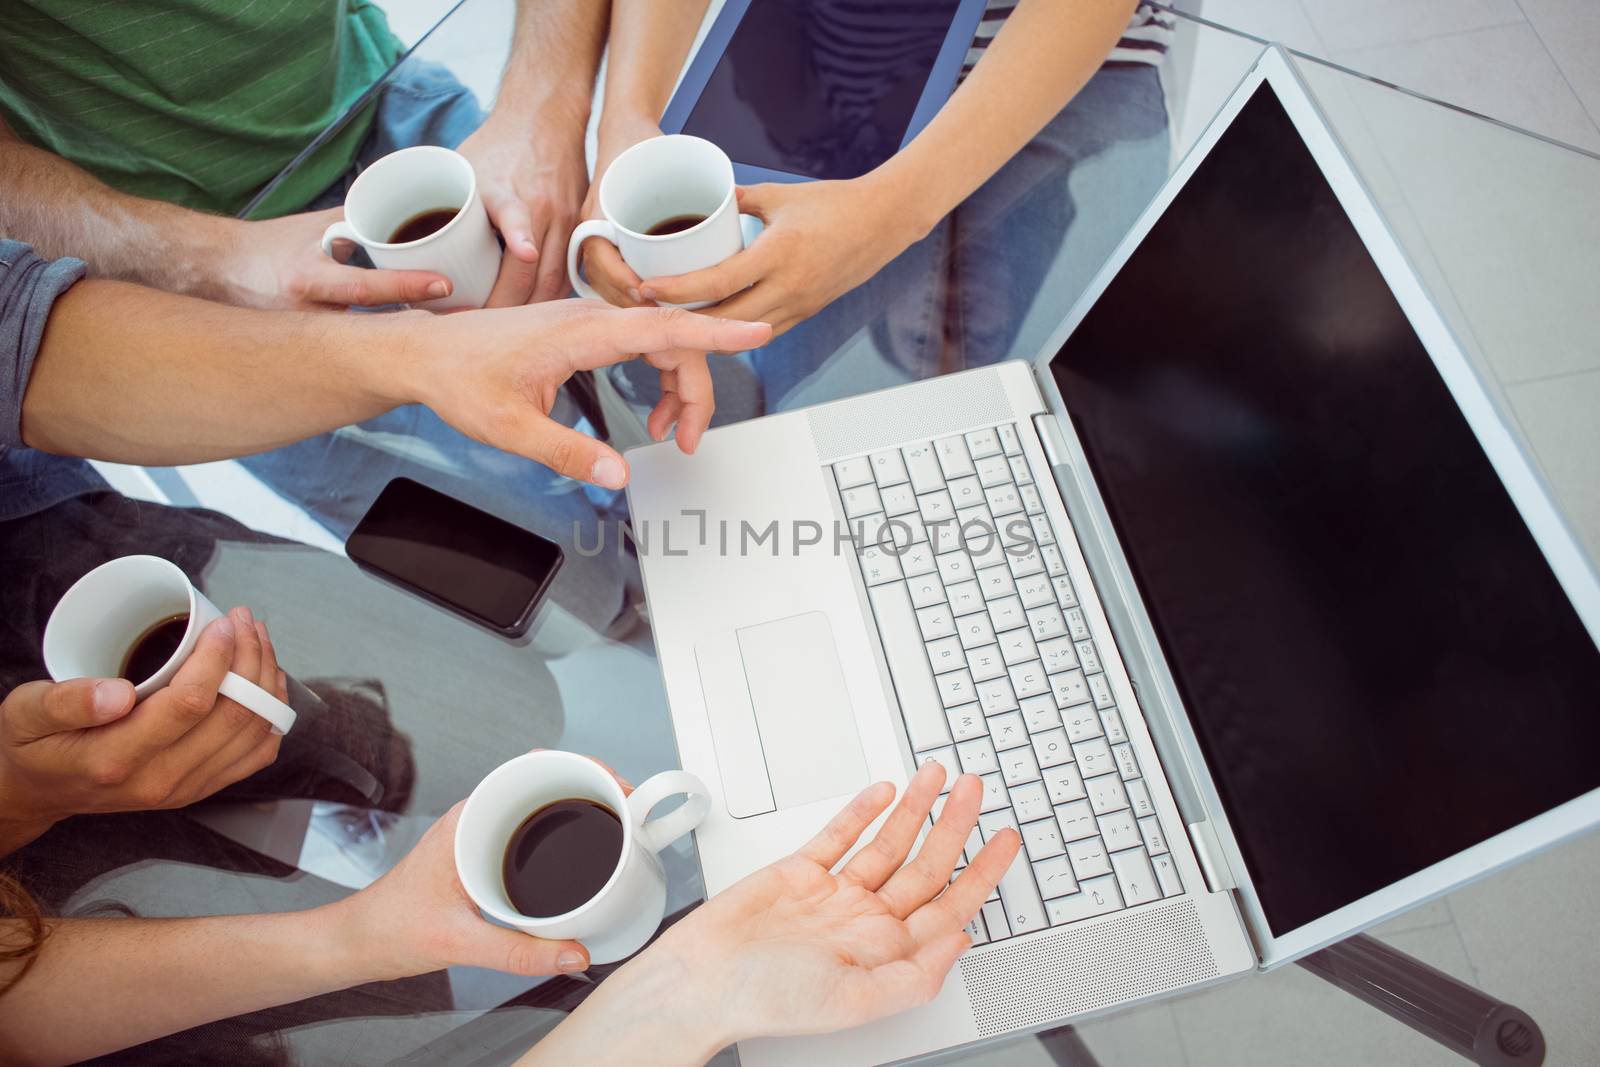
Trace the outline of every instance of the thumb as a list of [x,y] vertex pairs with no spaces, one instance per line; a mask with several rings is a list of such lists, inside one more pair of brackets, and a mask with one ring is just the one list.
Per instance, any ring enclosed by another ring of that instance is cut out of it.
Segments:
[[17,687],[4,702],[5,729],[17,743],[27,743],[49,735],[100,726],[123,716],[134,706],[134,686],[126,680],[83,678],[60,683],[36,682]]
[[491,218],[508,251],[519,260],[525,263],[535,263],[540,257],[540,251],[533,237],[533,225],[526,205],[519,199],[509,197],[488,207]]
[[626,484],[628,476],[627,464],[613,448],[576,430],[543,416],[536,416],[516,441],[489,441],[500,448],[524,455],[567,477],[609,489],[620,489]]
[[484,924],[481,943],[471,959],[461,961],[464,965],[486,967],[507,973],[528,976],[541,976],[585,971],[589,965],[589,955],[583,945],[576,941],[558,941],[542,939],[502,927]]

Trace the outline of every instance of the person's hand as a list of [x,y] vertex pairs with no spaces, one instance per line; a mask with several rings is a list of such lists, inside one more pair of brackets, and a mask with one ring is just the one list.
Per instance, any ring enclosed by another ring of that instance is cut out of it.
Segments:
[[655,1048],[660,1063],[701,1062],[716,1049],[747,1037],[822,1032],[856,1026],[925,1003],[936,995],[957,958],[972,944],[965,928],[1019,853],[1020,837],[1009,828],[994,835],[953,883],[949,880],[979,813],[982,790],[978,777],[964,774],[954,784],[938,821],[909,865],[905,861],[945,780],[942,767],[932,763],[921,768],[874,839],[845,861],[861,834],[893,799],[894,788],[882,782],[862,792],[805,847],[728,888],[662,934],[658,940],[614,975],[565,1023],[534,1049],[525,1063],[626,1060],[629,1040]]
[[[640,279],[625,262],[615,245],[603,238],[591,237],[582,244],[579,257],[580,270],[592,286],[611,304],[621,307],[643,306],[649,303],[639,292]],[[603,217],[597,197],[601,179],[614,159],[632,145],[661,134],[659,124],[653,119],[641,116],[608,114],[604,117],[598,134],[595,173],[583,205],[582,216],[586,219]]]
[[871,175],[861,179],[793,184],[769,183],[738,189],[739,211],[760,217],[766,226],[748,248],[712,267],[682,275],[641,280],[637,289],[644,300],[681,304],[703,301],[716,303],[705,311],[724,317],[772,323],[776,336],[821,310],[838,297],[863,283],[923,235],[904,197]]
[[496,111],[458,149],[472,163],[484,205],[505,246],[501,267],[486,307],[500,307],[559,298],[567,295],[566,260],[567,242],[579,212],[587,182],[582,123],[561,123],[542,132],[529,132],[524,118]]
[[194,803],[274,762],[281,742],[266,720],[217,692],[229,669],[285,700],[287,685],[265,627],[241,607],[207,627],[169,685],[136,704],[134,686],[124,679],[81,679],[64,682],[32,682],[15,688],[0,705],[0,854],[32,839],[55,822],[74,814],[175,808]]
[[[330,907],[336,913],[333,927],[344,938],[348,957],[361,960],[370,977],[392,979],[425,973],[451,966],[476,966],[526,976],[581,972],[589,966],[588,950],[576,940],[546,940],[490,923],[484,919],[460,883],[454,860],[455,835],[465,800],[456,804],[426,831],[410,853],[372,885]],[[602,761],[595,760],[622,786],[626,795],[633,787]]]
[[433,272],[365,269],[345,263],[356,247],[345,239],[334,242],[335,260],[324,254],[319,246],[325,229],[345,216],[342,207],[266,220],[231,223],[213,279],[202,285],[204,294],[247,307],[309,310],[416,303],[449,295],[452,284],[447,276]]
[[766,343],[772,331],[764,324],[726,321],[673,309],[613,309],[594,301],[568,300],[514,308],[478,310],[446,317],[416,312],[391,317],[398,329],[396,356],[382,371],[394,390],[392,401],[423,403],[461,432],[492,446],[531,458],[564,475],[608,488],[621,488],[629,477],[626,462],[615,449],[549,418],[559,387],[576,371],[612,364],[639,355],[662,372],[666,391],[650,421],[652,428],[677,422],[679,446],[692,453],[715,408],[711,380],[701,355],[705,350],[740,351]]

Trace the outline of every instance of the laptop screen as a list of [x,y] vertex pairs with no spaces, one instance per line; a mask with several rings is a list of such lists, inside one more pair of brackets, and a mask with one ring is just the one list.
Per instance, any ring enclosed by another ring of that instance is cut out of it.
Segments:
[[849,179],[867,173],[898,151],[960,5],[960,0],[897,0],[868,4],[853,0],[763,0],[749,5],[681,130],[714,141],[737,162],[820,179]]
[[1052,361],[1054,374],[1213,774],[1272,932],[1279,936],[1600,785],[1600,655],[1339,202],[1268,85],[1261,86]]

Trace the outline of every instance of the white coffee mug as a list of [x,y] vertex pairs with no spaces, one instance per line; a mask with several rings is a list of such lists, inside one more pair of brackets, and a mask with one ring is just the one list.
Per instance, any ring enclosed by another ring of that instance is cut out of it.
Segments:
[[[603,218],[587,220],[577,226],[569,239],[568,274],[576,291],[583,297],[600,298],[600,294],[578,273],[578,258],[583,241],[598,236],[614,244],[629,267],[642,279],[679,275],[713,266],[743,250],[745,241],[737,205],[733,166],[728,156],[714,144],[696,136],[676,134],[654,137],[634,145],[617,156],[601,179],[598,199]],[[652,235],[647,231],[665,221],[687,215],[706,216],[699,224],[670,234]],[[681,305],[691,309],[708,306],[711,300]]]
[[[56,682],[85,677],[117,677],[132,646],[154,623],[187,612],[189,624],[177,649],[157,672],[134,685],[137,696],[141,700],[169,684],[196,644],[202,630],[223,613],[194,586],[179,567],[166,559],[145,554],[118,558],[93,569],[67,590],[49,617],[43,637],[43,652],[46,670]],[[230,671],[224,676],[219,692],[270,722],[274,733],[286,734],[296,722],[296,711],[256,684]]]
[[[624,959],[641,948],[657,930],[666,912],[666,877],[656,853],[701,823],[709,809],[709,794],[701,780],[684,771],[664,771],[650,778],[626,796],[612,775],[594,761],[569,752],[548,750],[528,753],[502,764],[481,781],[465,803],[456,831],[455,858],[458,875],[468,895],[488,918],[540,938],[581,941],[594,965]],[[505,853],[514,832],[534,812],[551,803],[570,798],[593,800],[618,815],[624,830],[618,865],[600,891],[579,907],[555,917],[532,917],[520,913],[509,898],[502,875]],[[687,794],[685,804],[658,819],[647,818],[657,803],[675,794]]]
[[[502,254],[481,199],[472,165],[462,156],[446,147],[415,146],[388,154],[364,169],[351,185],[344,204],[345,219],[328,226],[321,240],[322,251],[332,257],[334,240],[347,239],[364,248],[378,269],[433,271],[449,277],[453,287],[449,296],[414,305],[431,310],[482,307],[487,301],[498,273]],[[445,226],[418,240],[391,244],[390,239],[402,225],[426,212],[452,209],[457,213]]]

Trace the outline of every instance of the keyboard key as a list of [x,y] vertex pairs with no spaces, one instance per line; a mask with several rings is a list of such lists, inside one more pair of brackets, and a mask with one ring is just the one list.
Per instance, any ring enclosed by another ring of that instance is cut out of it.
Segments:
[[933,559],[933,545],[907,545],[903,548],[891,545],[886,546],[900,561],[900,568],[908,579],[925,574],[932,574],[937,565]]
[[1031,865],[1025,852],[1020,852],[1001,880],[998,887],[1013,936],[1048,928],[1050,924],[1046,916],[1034,879]]
[[1081,608],[1075,608],[1066,612],[1066,620],[1067,628],[1074,641],[1088,640],[1090,636],[1089,626]]
[[1073,841],[1065,847],[1076,877],[1081,881],[1091,878],[1112,873],[1109,855],[1098,836]]
[[1035,861],[1062,855],[1065,849],[1058,826],[1053,817],[1023,824],[1022,835],[1028,859]]
[[[1000,756],[1001,770],[1008,784],[1014,791],[1014,805],[1016,788],[1029,783],[1038,784],[1040,777],[1040,771],[1030,745],[1024,745],[1006,751]],[[1041,817],[1050,811],[1044,786],[1040,785],[1040,796],[1046,799],[1046,811],[1040,815],[1031,815],[1027,818]]]
[[1019,700],[1019,709],[1030,734],[1038,733],[1061,725],[1060,715],[1051,696],[1042,695]]
[[1045,515],[1033,515],[1030,520],[1033,530],[1035,544],[1041,546],[1050,546],[1055,544],[1055,536]]
[[1143,778],[1125,782],[1125,788],[1131,808],[1136,817],[1152,816],[1155,814],[1153,804],[1146,784]]
[[965,654],[958,639],[952,636],[942,638],[928,643],[927,650],[935,675],[968,666]]
[[973,614],[960,616],[958,628],[963,645],[968,648],[979,647],[995,643],[995,632],[987,613],[974,612]]
[[919,511],[925,522],[931,523],[942,520],[947,522],[954,519],[954,506],[948,491],[940,490],[918,496]]
[[931,641],[954,634],[956,630],[954,617],[948,606],[941,603],[915,610],[915,616],[924,641]]
[[869,457],[876,483],[881,488],[902,484],[908,481],[907,471],[899,449],[890,449],[882,452],[874,453]]
[[1029,515],[1038,515],[1043,513],[1044,509],[1041,497],[1036,487],[1032,485],[1024,485],[1019,488],[1019,495],[1024,505],[1024,512]]
[[986,813],[1003,809],[1010,815],[1010,804],[1009,795],[1002,776],[998,773],[982,775],[983,792],[980,811]]
[[1011,936],[1003,905],[998,899],[984,904],[981,910],[981,915],[986,926],[990,941],[1002,940]]
[[1061,715],[1063,724],[1071,741],[1076,744],[1100,736],[1102,732],[1099,717],[1092,708],[1086,705],[1081,705],[1073,709],[1064,710]]
[[1022,511],[1022,506],[1017,488],[1009,483],[985,489],[985,497],[992,514],[997,520],[1005,516]]
[[833,467],[838,486],[841,491],[874,481],[871,465],[867,457],[858,457],[837,462]]
[[994,455],[1001,452],[1001,447],[996,432],[991,429],[985,429],[969,432],[966,436],[966,442],[970,450],[970,454],[974,461],[984,457]]
[[1041,557],[1044,561],[1046,573],[1053,577],[1066,576],[1066,566],[1060,550],[1056,544],[1040,546]]
[[867,548],[882,545],[890,541],[893,534],[890,520],[884,512],[874,512],[850,521],[850,533],[859,552]]
[[997,645],[991,644],[972,649],[964,654],[968,667],[975,681],[981,683],[1006,675],[1006,668]]
[[1038,573],[1044,569],[1040,558],[1039,549],[1032,549],[1024,553],[1008,552],[1007,557],[1013,575],[1019,578]]
[[1113,757],[1121,776],[1125,779],[1135,779],[1139,777],[1140,773],[1136,759],[1129,744],[1121,744],[1112,747]]
[[1009,463],[1012,480],[1019,485],[1027,484],[1032,482],[1032,477],[1025,458],[1019,454],[1009,458]]
[[[957,744],[956,749],[963,772],[982,775],[998,770],[998,764],[994,747],[988,736]],[[1138,837],[1135,829],[1134,836]]]
[[[1074,745],[1074,758],[1086,780],[1098,775],[1112,773],[1115,769],[1108,744],[1102,737]],[[1119,780],[1117,789],[1121,788]]]
[[870,483],[843,490],[841,496],[846,517],[852,519],[883,510],[880,495],[875,485]]
[[1139,819],[1138,825],[1144,845],[1151,855],[1163,854],[1168,852],[1167,843],[1156,818],[1152,816]]
[[956,550],[963,547],[959,534],[958,523],[952,518],[944,518],[927,520],[919,513],[917,517],[923,524],[923,529],[927,539],[933,547],[936,555]]
[[997,434],[1001,443],[1003,451],[1008,455],[1020,455],[1022,450],[1015,424],[1007,423],[997,428]]
[[1170,897],[1182,893],[1182,887],[1173,858],[1169,855],[1151,856],[1151,863],[1164,896]]
[[1056,766],[1042,772],[1042,780],[1053,805],[1060,805],[1083,799],[1086,795],[1083,783],[1075,764],[1068,763]]
[[1019,599],[1015,595],[1000,598],[988,604],[988,610],[996,632],[1001,632],[1027,625],[1027,617]]
[[891,517],[918,511],[918,502],[911,486],[903,484],[882,488],[880,496],[885,514]]
[[979,825],[974,825],[970,832],[963,850],[963,856],[966,862],[970,863],[977,855],[984,843]]
[[938,571],[946,585],[969,580],[974,579],[974,569],[970,559],[966,552],[960,549],[936,556]]
[[[998,640],[1004,660],[1009,666],[1039,660],[1035,643],[1027,630],[1019,628],[1000,635]],[[1019,692],[1019,697],[1024,695]]]
[[861,562],[863,577],[869,587],[899,580],[902,576],[898,558],[878,547],[872,547],[864,550],[861,555]]
[[1120,713],[1115,707],[1101,709],[1100,714],[1107,739],[1114,744],[1128,740]]
[[966,930],[974,946],[985,944],[989,939],[981,911],[974,915],[972,919],[967,925]]
[[1142,840],[1138,825],[1130,812],[1125,809],[1098,817],[1098,823],[1101,836],[1109,851],[1115,853],[1119,850],[1141,846]]
[[1065,841],[1070,842],[1098,835],[1098,823],[1090,805],[1087,800],[1077,800],[1056,806],[1055,810],[1057,821]]
[[1034,609],[1046,605],[1054,606],[1055,602],[1054,592],[1047,576],[1035,575],[1023,578],[1016,582],[1017,593],[1025,609]]
[[[1036,780],[1011,786],[1011,794],[1012,806],[1019,820],[1024,823],[1046,818],[1053,820],[1053,809],[1042,784]],[[1027,753],[1028,749],[1019,749],[1014,753]],[[1008,754],[1007,759],[1011,759],[1013,754]],[[1006,773],[1003,767],[1002,774]]]
[[969,672],[963,667],[962,669],[937,676],[935,682],[944,708],[951,708],[973,701],[976,694],[974,684]]
[[914,607],[920,609],[944,604],[945,592],[942,583],[936,574],[929,573],[917,577],[908,583],[912,603]]
[[974,471],[973,463],[964,438],[959,435],[938,440],[935,444],[935,451],[941,468],[946,479],[972,475]]
[[975,460],[976,476],[981,486],[986,488],[1002,485],[1008,485],[1012,483],[1011,470],[1005,457],[1000,455],[996,455]]
[[1034,877],[1043,898],[1047,901],[1076,892],[1078,887],[1077,882],[1071,871],[1070,864],[1064,854],[1033,863]]
[[1004,550],[997,537],[985,536],[966,543],[975,568],[980,570],[986,568],[1004,571],[1006,559]]
[[978,821],[978,828],[981,832],[982,839],[986,842],[1003,829],[1008,828],[1020,832],[1019,823],[1015,813],[1009,804],[1004,807],[982,813]]
[[1037,660],[1032,660],[1026,663],[1020,663],[1010,669],[1011,688],[1019,701],[1024,697],[1033,697],[1050,691],[1050,683],[1044,673],[1044,665]]
[[977,581],[987,600],[997,600],[1013,594],[1016,588],[1008,568],[1003,565],[981,569],[977,573]]
[[1003,752],[1029,743],[1029,737],[1019,714],[1013,711],[987,717],[990,735],[997,750]]
[[1076,668],[1078,664],[1076,652],[1070,640],[1063,638],[1038,643],[1038,650],[1048,673],[1051,675]]
[[1135,848],[1112,853],[1112,862],[1123,899],[1129,907],[1161,899],[1163,894],[1150,863],[1142,849]]
[[[976,476],[969,476],[958,479],[952,479],[947,486],[951,498],[958,511],[958,521],[960,510],[986,503],[982,490],[982,485]],[[964,526],[966,520],[960,520]]]
[[982,611],[986,606],[976,581],[946,584],[946,592],[955,615],[963,616]]
[[[1105,815],[1128,807],[1128,801],[1124,787],[1120,779],[1114,774],[1086,777],[1084,783],[1090,804],[1097,815]],[[1080,773],[1086,773],[1087,769],[1079,764]]]
[[907,446],[902,450],[911,488],[917,494],[929,493],[944,487],[945,480],[931,445],[926,442]]
[[1111,706],[1114,702],[1109,683],[1104,673],[1094,675],[1088,678],[1088,682],[1093,702],[1096,708],[1106,708]]
[[[869,588],[868,593],[895,689],[900,701],[903,721],[913,750],[920,751],[950,742],[948,723],[940,710],[939,696],[919,629],[919,621],[903,583],[890,583]],[[941,705],[947,707],[969,702],[969,698]]]
[[1048,768],[1072,761],[1072,752],[1064,730],[1056,729],[1033,735],[1032,742],[1036,757],[1041,768]]
[[959,762],[953,745],[947,745],[917,755],[916,760],[919,765],[936,762],[944,766],[946,773],[945,786],[946,790],[960,774]]
[[1076,607],[1078,601],[1069,579],[1064,575],[1050,578],[1054,589],[1058,606],[1065,608]]
[[1052,603],[1048,603],[1043,606],[1033,608],[1027,612],[1028,623],[1035,639],[1041,641],[1059,637],[1066,633],[1066,626],[1063,621],[1062,612]]
[[987,723],[977,703],[970,703],[952,709],[948,709],[946,713],[953,737],[958,741],[970,740],[977,737],[988,737]]
[[1062,673],[1050,675],[1052,689],[1058,704],[1063,709],[1090,702],[1090,696],[1082,670],[1070,670]]
[[927,544],[929,540],[927,528],[918,512],[913,511],[887,518],[885,544],[892,544],[901,551],[914,544]]
[[1101,671],[1102,667],[1097,650],[1092,640],[1075,641],[1075,649],[1082,668],[1087,673],[1095,673]]

